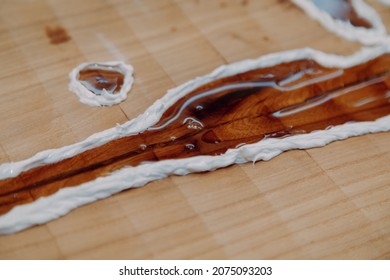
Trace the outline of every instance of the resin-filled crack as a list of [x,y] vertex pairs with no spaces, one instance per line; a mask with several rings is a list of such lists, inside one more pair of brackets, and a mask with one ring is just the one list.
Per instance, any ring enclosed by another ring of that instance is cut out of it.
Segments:
[[[310,132],[352,121],[371,121],[390,114],[389,98],[387,94],[390,90],[390,55],[386,54],[367,63],[345,69],[324,68],[312,60],[307,59],[284,63],[271,67],[256,69],[233,76],[214,81],[195,90],[177,102],[166,111],[159,122],[142,133],[118,139],[65,160],[48,165],[41,166],[23,173],[18,177],[0,181],[0,213],[4,213],[14,206],[35,200],[40,197],[50,195],[62,188],[80,184],[107,174],[128,165],[135,166],[143,162],[183,158],[201,155],[216,155],[221,154],[241,143],[255,143],[266,137],[279,137]],[[372,101],[356,106],[369,97]]]
[[[267,160],[285,150],[296,148],[307,148],[324,145],[332,141],[364,133],[386,131],[388,123],[383,121],[390,113],[389,97],[390,85],[390,56],[386,45],[373,49],[367,50],[350,57],[337,57],[306,49],[276,54],[256,60],[225,66],[212,74],[186,84],[169,93],[163,103],[157,102],[144,115],[115,130],[127,129],[127,135],[110,134],[112,130],[103,133],[105,143],[84,149],[82,142],[76,155],[55,161],[45,165],[45,161],[21,169],[18,176],[5,178],[0,183],[0,211],[4,214],[0,219],[0,231],[6,233],[21,229],[33,224],[44,222],[64,214],[75,207],[107,196],[124,189],[143,185],[152,180],[163,178],[171,174],[181,175],[223,167],[231,164],[260,159]],[[29,220],[19,214],[27,211],[42,211]],[[49,213],[45,205],[54,199],[58,208]],[[150,125],[141,118],[159,119]],[[157,107],[160,112],[152,114]],[[345,132],[339,129],[345,126]],[[0,170],[8,167],[0,166]]]

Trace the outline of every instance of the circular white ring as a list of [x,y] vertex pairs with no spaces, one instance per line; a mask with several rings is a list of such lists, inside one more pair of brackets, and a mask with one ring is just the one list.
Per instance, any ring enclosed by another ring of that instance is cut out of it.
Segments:
[[[91,106],[110,106],[118,104],[123,101],[127,98],[127,94],[130,90],[132,86],[134,80],[133,75],[134,70],[132,65],[125,63],[121,61],[109,61],[107,62],[88,62],[82,63],[73,69],[69,74],[70,82],[68,87],[70,91],[76,94],[79,99],[81,103]],[[111,94],[103,90],[102,94],[99,95],[95,94],[86,88],[78,79],[79,72],[83,69],[88,68],[98,68],[99,66],[106,67],[112,67],[124,75],[123,85],[118,93]]]

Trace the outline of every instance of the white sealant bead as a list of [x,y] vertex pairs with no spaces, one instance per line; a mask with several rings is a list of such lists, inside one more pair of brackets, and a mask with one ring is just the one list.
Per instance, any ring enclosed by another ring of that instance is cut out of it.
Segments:
[[[389,39],[386,29],[380,17],[376,11],[362,0],[352,0],[351,3],[357,14],[357,15],[366,20],[372,25],[372,28],[357,27],[352,25],[350,22],[337,19],[334,18],[326,12],[320,9],[310,0],[293,0],[291,1],[301,8],[312,18],[316,20],[325,28],[331,32],[334,33],[343,38],[352,41],[357,41],[365,45],[372,45],[381,44]],[[380,0],[387,3],[390,0]]]
[[385,5],[390,6],[390,0],[377,0],[380,2]]
[[[125,167],[114,172],[107,176],[98,178],[80,185],[62,189],[50,196],[41,198],[31,203],[18,206],[0,217],[0,234],[7,234],[19,231],[35,225],[45,223],[64,215],[73,209],[91,202],[110,196],[123,190],[142,186],[152,181],[164,178],[172,174],[183,174],[212,170],[239,163],[262,160],[268,160],[285,151],[292,149],[304,149],[322,146],[334,141],[369,133],[381,132],[390,130],[390,115],[370,122],[364,122],[348,123],[323,130],[279,139],[270,139],[230,149],[226,153],[216,156],[199,156],[182,159],[168,160],[142,164],[135,167]],[[101,145],[124,136],[136,134],[157,123],[164,111],[195,88],[217,79],[233,75],[258,68],[270,67],[282,63],[302,59],[312,59],[326,67],[347,68],[368,61],[385,53],[390,53],[390,44],[382,44],[377,46],[363,49],[351,56],[341,56],[328,54],[307,48],[271,54],[256,59],[241,61],[220,67],[210,74],[190,81],[176,88],[169,90],[166,95],[156,102],[137,118],[123,124],[119,132],[115,127],[95,134],[81,142],[60,148],[41,152],[30,158],[19,162],[7,163],[0,165],[0,179],[15,177],[22,172],[43,164],[53,163]]]
[[[89,62],[83,63],[74,68],[69,74],[70,82],[68,87],[70,91],[74,93],[79,99],[81,103],[91,106],[112,106],[120,103],[126,99],[128,93],[131,89],[134,81],[133,74],[134,71],[133,66],[122,61],[109,61],[105,62]],[[95,94],[82,85],[78,78],[79,72],[84,69],[91,68],[99,68],[99,66],[107,67],[109,70],[109,67],[115,68],[115,71],[118,71],[125,76],[124,77],[123,84],[120,90],[116,94],[111,94],[104,90],[103,89],[102,94],[99,95]]]

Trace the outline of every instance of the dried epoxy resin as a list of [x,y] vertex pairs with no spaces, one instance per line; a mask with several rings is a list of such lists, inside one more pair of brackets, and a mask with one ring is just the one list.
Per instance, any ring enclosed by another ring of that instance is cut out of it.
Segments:
[[386,29],[378,13],[370,6],[362,0],[331,0],[327,1],[317,0],[293,0],[291,1],[301,8],[312,18],[316,20],[324,27],[328,30],[350,41],[357,41],[366,45],[371,45],[383,43],[388,37]]
[[123,101],[127,98],[127,94],[130,90],[134,81],[133,74],[133,67],[130,65],[120,61],[112,61],[108,62],[92,62],[82,63],[72,70],[69,75],[70,79],[69,90],[75,93],[79,98],[80,102],[92,106],[111,106],[119,103]]

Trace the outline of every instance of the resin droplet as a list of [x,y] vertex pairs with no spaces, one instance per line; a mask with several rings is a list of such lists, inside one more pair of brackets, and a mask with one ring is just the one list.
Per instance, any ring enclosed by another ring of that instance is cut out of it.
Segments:
[[183,124],[186,124],[188,129],[190,129],[199,130],[203,128],[203,123],[193,118],[189,117],[188,117],[184,119]]
[[146,151],[147,145],[146,144],[140,144],[140,149],[144,151],[145,149]]
[[194,150],[195,149],[195,145],[193,144],[186,144],[185,147],[187,150]]

